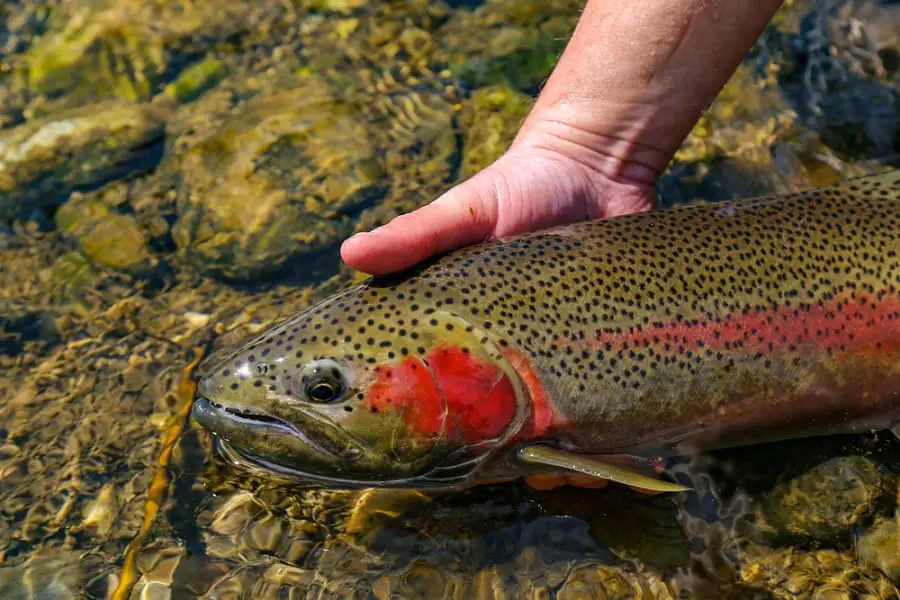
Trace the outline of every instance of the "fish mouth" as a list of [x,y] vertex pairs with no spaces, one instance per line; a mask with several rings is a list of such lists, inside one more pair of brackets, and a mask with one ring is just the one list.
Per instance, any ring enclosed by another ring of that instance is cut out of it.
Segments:
[[[194,406],[199,410],[212,410],[222,413],[226,413],[231,420],[237,422],[254,426],[273,427],[295,435],[300,435],[300,432],[292,425],[283,420],[265,413],[244,408],[240,409],[223,405],[202,397],[197,399]],[[205,404],[209,404],[208,408]]]
[[222,404],[205,397],[198,397],[193,404],[192,413],[195,419],[208,430],[248,459],[262,460],[268,464],[274,464],[260,457],[256,457],[247,450],[235,448],[234,432],[264,432],[293,439],[301,445],[307,458],[321,462],[348,461],[361,457],[363,451],[354,440],[339,429],[326,423],[303,416],[303,428],[266,412],[245,407],[239,408]]
[[[274,428],[293,435],[302,435],[300,431],[290,423],[266,413],[247,408],[237,408],[224,405],[213,401],[205,397],[197,397],[191,410],[195,418],[204,426],[215,424],[214,419],[225,418],[230,421],[254,427]],[[214,427],[209,428],[214,431]]]

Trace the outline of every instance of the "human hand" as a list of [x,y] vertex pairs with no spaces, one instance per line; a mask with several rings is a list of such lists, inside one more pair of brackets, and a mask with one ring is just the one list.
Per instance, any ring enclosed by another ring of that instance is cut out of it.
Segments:
[[407,268],[431,256],[490,238],[510,236],[557,225],[648,210],[654,206],[655,196],[652,177],[614,180],[596,169],[594,151],[583,147],[574,157],[555,149],[527,144],[515,146],[491,166],[450,190],[433,202],[413,212],[398,217],[383,227],[353,236],[344,243],[341,250],[344,261],[352,268],[374,274],[386,274]]

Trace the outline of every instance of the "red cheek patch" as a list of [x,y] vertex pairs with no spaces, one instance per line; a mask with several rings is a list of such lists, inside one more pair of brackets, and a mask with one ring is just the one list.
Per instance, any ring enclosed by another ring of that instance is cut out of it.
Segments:
[[506,374],[498,367],[473,355],[466,350],[456,347],[445,346],[433,349],[426,354],[425,361],[417,357],[409,357],[398,363],[376,369],[377,380],[369,387],[366,398],[367,409],[374,413],[397,413],[416,434],[431,437],[443,433],[446,440],[469,443],[500,437],[516,417],[517,401],[514,387]]
[[498,367],[473,355],[465,349],[443,345],[428,352],[426,360],[445,398],[448,412],[446,430],[448,439],[461,440],[470,443],[500,437],[516,417],[517,405],[515,390],[507,375]]
[[444,404],[440,391],[427,366],[418,357],[409,357],[394,365],[376,368],[377,380],[369,387],[366,398],[368,410],[374,413],[399,413],[404,422],[416,433],[429,437],[437,436],[443,430]]

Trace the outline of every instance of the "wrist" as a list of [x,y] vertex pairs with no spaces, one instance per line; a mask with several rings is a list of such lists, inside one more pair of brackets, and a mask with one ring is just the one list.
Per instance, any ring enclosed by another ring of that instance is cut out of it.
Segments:
[[[597,102],[570,100],[543,107],[539,106],[530,114],[513,143],[512,149],[535,148],[561,155],[582,165],[597,177],[623,184],[651,187],[665,168],[686,133],[675,132],[667,136],[660,136],[654,130],[654,116],[659,109],[643,104],[597,106]],[[667,138],[671,140],[669,144],[661,143]]]
[[540,147],[570,157],[607,180],[641,185],[653,184],[709,103],[710,104],[777,8],[782,0],[734,0],[724,4],[693,0],[636,0],[624,8],[619,0],[589,0],[574,33],[513,145]]

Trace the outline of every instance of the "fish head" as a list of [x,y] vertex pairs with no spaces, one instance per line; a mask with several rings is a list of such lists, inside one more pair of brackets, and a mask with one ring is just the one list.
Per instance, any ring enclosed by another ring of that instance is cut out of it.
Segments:
[[199,383],[193,416],[217,437],[226,453],[236,462],[288,478],[346,488],[373,487],[459,487],[476,481],[485,462],[520,431],[528,416],[526,392],[517,373],[486,331],[443,308],[421,303],[401,292],[362,286],[329,299],[264,334],[222,360]]

